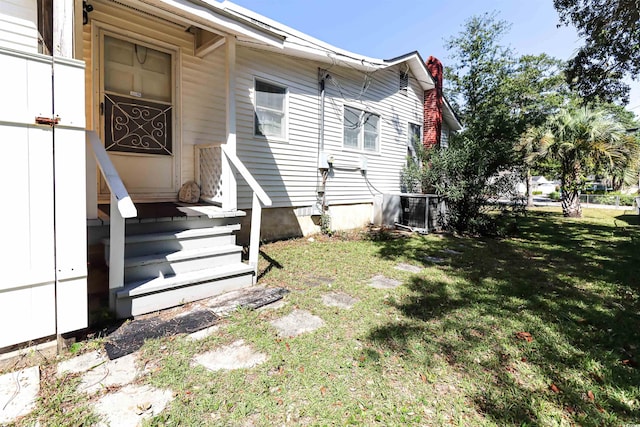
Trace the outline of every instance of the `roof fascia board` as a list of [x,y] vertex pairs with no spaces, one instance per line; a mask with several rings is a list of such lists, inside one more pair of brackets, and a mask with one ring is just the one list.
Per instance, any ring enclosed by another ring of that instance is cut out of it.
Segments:
[[222,32],[243,36],[264,43],[269,46],[282,49],[285,37],[236,17],[213,5],[199,0],[132,0],[130,4],[139,4],[150,6],[155,14],[162,13],[164,18],[176,20],[181,19],[191,24],[213,32]]

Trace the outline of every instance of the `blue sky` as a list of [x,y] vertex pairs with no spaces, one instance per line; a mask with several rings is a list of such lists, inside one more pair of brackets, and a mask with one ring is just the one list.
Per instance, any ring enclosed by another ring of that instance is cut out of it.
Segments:
[[[557,27],[559,20],[551,0],[412,0],[402,2],[389,1],[339,0],[232,0],[233,2],[336,46],[360,54],[377,58],[388,59],[417,50],[425,59],[431,55],[438,57],[446,66],[449,61],[443,41],[460,32],[465,21],[473,15],[496,11],[500,19],[510,22],[513,26],[502,42],[512,47],[519,55],[544,53],[565,60],[571,57],[581,43],[574,28]],[[634,82],[628,108],[640,114],[640,84]]]

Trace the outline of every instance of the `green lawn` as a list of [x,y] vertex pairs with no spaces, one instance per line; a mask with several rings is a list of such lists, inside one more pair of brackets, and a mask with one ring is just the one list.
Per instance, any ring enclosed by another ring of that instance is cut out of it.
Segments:
[[[256,311],[240,310],[224,321],[218,333],[198,343],[175,337],[147,342],[141,355],[155,367],[144,382],[173,389],[176,397],[169,409],[148,424],[155,425],[550,425],[616,426],[640,421],[640,229],[637,216],[619,211],[585,210],[585,219],[564,219],[558,210],[534,210],[518,220],[515,235],[505,239],[465,238],[446,235],[404,236],[365,233],[278,242],[262,246],[261,284],[289,288],[285,306],[276,310]],[[266,363],[248,370],[212,372],[191,365],[192,356],[242,338],[270,356]],[[299,307],[325,319],[325,327],[295,338],[279,339],[268,321],[287,314]],[[360,300],[350,311],[322,305],[321,295],[340,290]],[[373,289],[366,284],[378,273],[402,281],[404,285],[388,290]],[[400,261],[426,267],[421,273],[413,274],[393,269]],[[308,285],[320,278],[331,278],[331,284]],[[426,256],[444,259],[438,265],[425,260]]]

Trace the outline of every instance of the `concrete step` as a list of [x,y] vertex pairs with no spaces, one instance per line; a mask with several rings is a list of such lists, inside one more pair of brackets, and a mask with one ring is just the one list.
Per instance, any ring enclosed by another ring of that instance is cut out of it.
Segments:
[[124,279],[125,283],[165,276],[175,276],[184,273],[232,264],[240,263],[242,248],[236,245],[219,245],[213,247],[181,250],[174,252],[154,254],[125,258],[124,263]]
[[[125,257],[128,258],[154,254],[176,252],[182,250],[187,250],[211,247],[221,245],[235,245],[235,237],[234,232],[240,230],[240,224],[232,224],[230,225],[219,226],[155,233],[150,233],[127,235],[125,239]],[[102,241],[105,248],[105,259],[108,265],[108,257],[110,246],[110,239],[105,237]]]
[[253,268],[241,262],[236,262],[221,266],[182,273],[174,276],[158,277],[151,279],[128,282],[122,289],[116,292],[116,313],[119,318],[125,318],[140,315],[217,295],[221,293],[250,286],[253,284]]

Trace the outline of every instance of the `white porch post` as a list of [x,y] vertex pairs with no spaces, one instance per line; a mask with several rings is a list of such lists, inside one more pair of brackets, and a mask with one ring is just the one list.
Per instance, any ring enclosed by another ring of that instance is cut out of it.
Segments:
[[[236,154],[236,101],[235,97],[236,89],[236,38],[232,35],[226,36],[226,78],[227,82],[226,99],[226,148],[231,154]],[[222,179],[225,190],[223,194],[223,208],[229,210],[237,210],[237,184],[235,174],[226,156],[222,156]]]
[[115,302],[116,298],[115,292],[124,286],[124,261],[125,239],[125,220],[121,214],[118,205],[118,201],[113,190],[111,191],[110,216],[109,263],[109,303],[110,309],[115,310],[116,306]]

